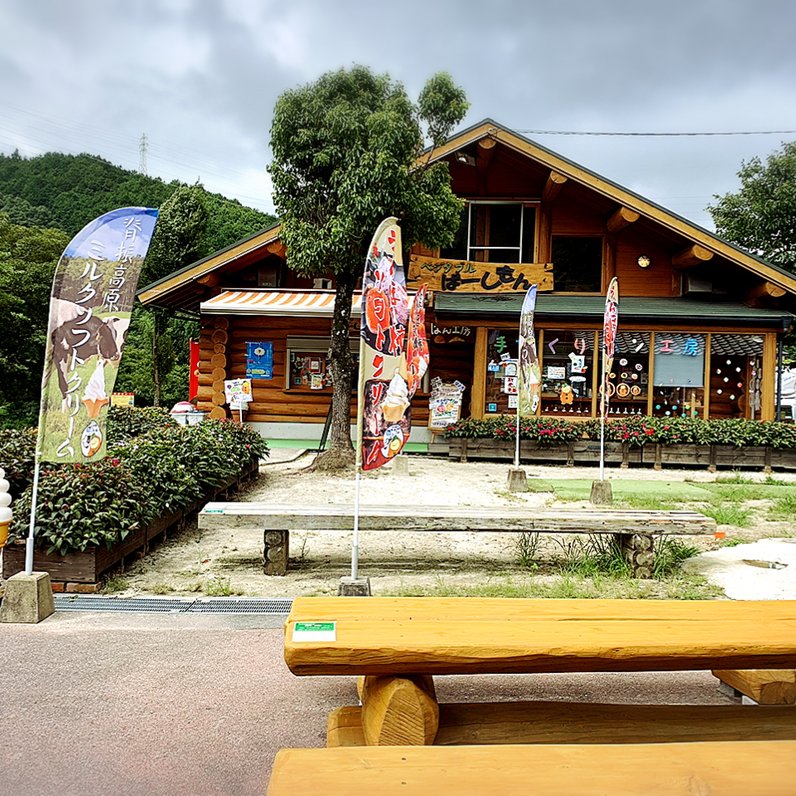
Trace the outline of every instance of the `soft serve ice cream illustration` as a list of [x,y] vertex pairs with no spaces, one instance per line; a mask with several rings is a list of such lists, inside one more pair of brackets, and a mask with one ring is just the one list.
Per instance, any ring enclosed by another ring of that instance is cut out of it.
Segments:
[[396,370],[395,374],[391,380],[384,399],[381,404],[381,408],[383,416],[386,422],[391,424],[399,422],[403,416],[406,409],[409,405],[408,387],[406,382]]
[[86,407],[89,418],[93,419],[97,418],[102,407],[110,403],[106,390],[105,383],[104,362],[102,359],[98,359],[96,367],[89,380],[83,395],[82,401]]

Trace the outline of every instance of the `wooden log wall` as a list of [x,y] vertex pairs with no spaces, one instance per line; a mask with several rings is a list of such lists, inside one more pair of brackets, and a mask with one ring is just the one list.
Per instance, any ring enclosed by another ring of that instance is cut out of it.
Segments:
[[[331,320],[327,318],[295,318],[206,316],[201,321],[198,406],[215,418],[230,416],[225,406],[224,379],[246,378],[246,342],[269,341],[273,343],[273,379],[252,379],[253,400],[244,418],[249,422],[278,422],[323,423],[327,417],[332,395],[331,388],[312,390],[306,387],[292,387],[286,390],[287,337],[317,337],[325,343],[330,335]],[[472,378],[472,346],[463,345],[436,345],[431,341],[432,355],[431,376],[438,375],[447,382],[457,378],[469,386]],[[412,425],[425,426],[428,421],[428,392],[418,391],[412,403]],[[353,422],[356,417],[356,395],[353,391],[349,414]],[[358,335],[358,320],[352,323],[351,337]]]

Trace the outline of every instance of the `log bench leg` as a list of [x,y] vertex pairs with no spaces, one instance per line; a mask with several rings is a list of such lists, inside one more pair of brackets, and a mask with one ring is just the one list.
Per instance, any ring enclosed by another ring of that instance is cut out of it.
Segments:
[[265,575],[285,576],[288,568],[289,548],[289,531],[282,531],[266,530],[264,533],[264,552],[263,556],[264,568]]
[[654,560],[654,546],[652,534],[616,534],[617,541],[624,555],[630,566],[633,577],[644,579],[651,578]]
[[360,696],[362,703],[361,721],[365,744],[374,746],[417,745],[433,745],[439,725],[439,706],[437,702],[432,677],[423,676],[395,677],[391,676],[366,676],[359,684]]

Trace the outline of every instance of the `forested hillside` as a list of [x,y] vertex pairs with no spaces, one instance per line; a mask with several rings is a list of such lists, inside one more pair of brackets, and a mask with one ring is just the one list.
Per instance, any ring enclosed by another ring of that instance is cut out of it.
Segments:
[[[0,155],[0,212],[5,212],[12,223],[27,226],[56,227],[73,236],[89,221],[115,208],[127,206],[160,207],[183,184],[175,181],[170,183],[116,166],[101,158],[89,154],[71,155],[49,153],[32,158]],[[273,217],[227,198],[201,190],[210,216],[201,249],[202,255],[218,250],[271,224]]]
[[[0,332],[0,362],[5,378],[0,387],[0,427],[30,425],[36,422],[45,343],[49,297],[55,265],[66,244],[88,222],[113,209],[126,206],[159,207],[160,217],[141,278],[141,286],[270,225],[274,218],[197,186],[168,182],[125,170],[91,154],[74,156],[52,153],[38,157],[0,156],[0,306],[4,320]],[[138,305],[135,309],[115,389],[136,393],[136,404],[160,403],[167,406],[188,397],[188,341],[198,333],[198,323],[189,319],[173,317],[163,310],[151,310]]]

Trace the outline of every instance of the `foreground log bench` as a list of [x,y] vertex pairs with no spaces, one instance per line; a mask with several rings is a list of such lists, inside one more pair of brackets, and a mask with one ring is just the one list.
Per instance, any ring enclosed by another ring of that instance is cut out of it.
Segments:
[[[625,742],[796,738],[796,711],[787,706],[762,709],[737,706],[573,706],[567,703],[526,703],[482,705],[438,705],[432,675],[440,674],[668,671],[718,669],[792,669],[796,664],[796,601],[726,602],[722,601],[547,600],[462,598],[297,598],[285,626],[285,662],[295,675],[361,675],[361,707],[335,710],[328,723],[329,745],[408,745],[538,742],[549,726],[552,740],[600,742],[615,732]],[[648,726],[644,726],[643,708],[648,709]]]
[[760,705],[796,705],[796,670],[716,670],[712,672],[724,685],[732,690],[736,696],[742,696]]
[[[616,537],[637,577],[651,577],[654,561],[654,538],[670,534],[713,534],[717,528],[715,520],[693,511],[668,511],[590,508],[584,509],[541,509],[534,507],[461,507],[420,505],[408,507],[390,506],[363,506],[360,511],[360,527],[361,531],[567,533],[610,534]],[[311,505],[275,504],[264,502],[213,502],[206,505],[200,513],[198,522],[201,529],[230,528],[264,531],[264,572],[269,575],[284,575],[288,568],[290,532],[312,530],[353,532],[353,507],[349,505]]]
[[748,741],[679,744],[577,745],[425,747],[385,747],[281,750],[276,756],[267,793],[271,796],[327,796],[356,793],[386,796],[429,794],[436,796],[531,794],[535,796],[576,796],[657,794],[661,796],[694,796],[701,793],[728,796],[792,796],[796,779],[796,741]]

